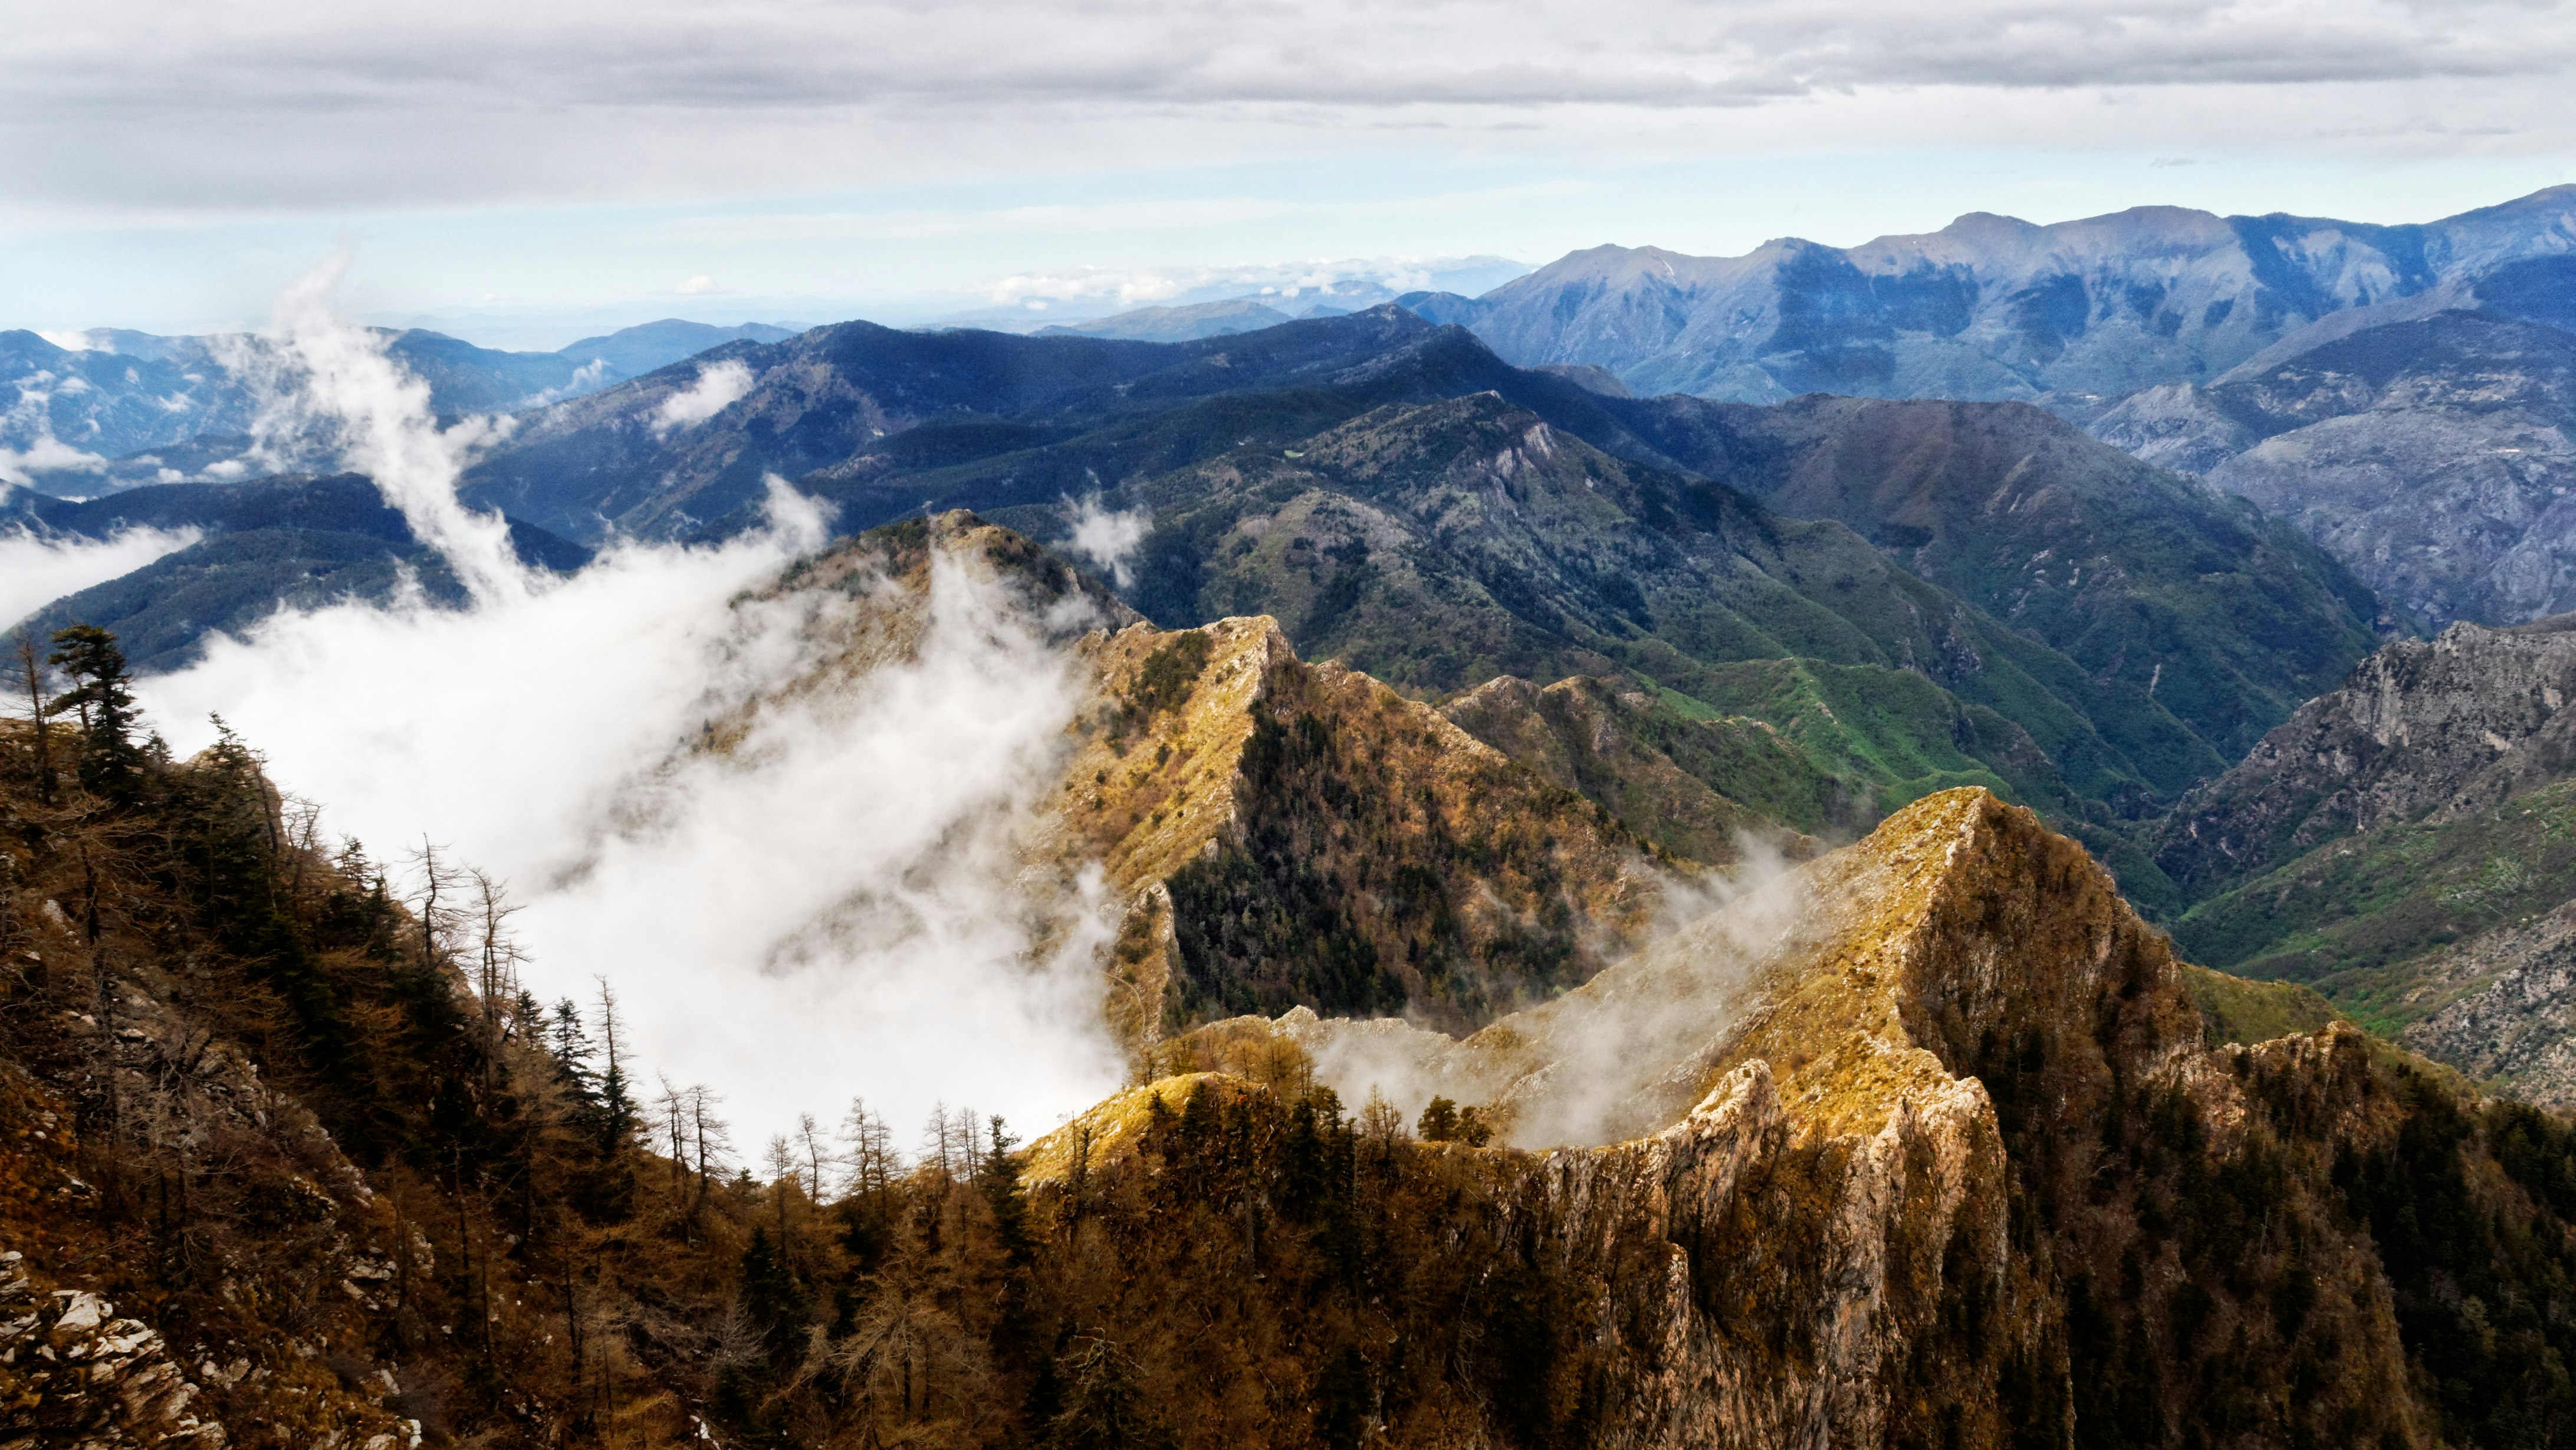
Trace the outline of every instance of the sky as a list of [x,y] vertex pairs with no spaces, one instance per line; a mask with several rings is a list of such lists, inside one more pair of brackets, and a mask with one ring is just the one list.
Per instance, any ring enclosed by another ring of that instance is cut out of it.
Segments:
[[308,0],[91,0],[79,6],[0,0],[0,326],[192,331],[250,323],[321,255],[354,251],[345,304],[370,320],[425,324],[494,345],[537,347],[654,316],[807,322],[1087,312],[1331,277],[1436,275],[1450,258],[1545,260],[1604,241],[1728,255],[1785,234],[1845,245],[1985,210],[2046,222],[2152,203],[2390,222],[2426,220],[2576,179],[2576,4],[1978,0],[1935,6],[1880,0],[1483,0],[880,3],[819,0],[468,0],[352,6]]

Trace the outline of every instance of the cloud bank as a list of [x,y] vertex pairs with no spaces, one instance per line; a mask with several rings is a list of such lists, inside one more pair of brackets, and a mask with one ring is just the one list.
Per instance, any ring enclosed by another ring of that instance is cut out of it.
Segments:
[[2059,97],[2049,112],[2063,122],[2122,92],[2398,87],[2317,105],[2270,104],[2258,120],[2320,137],[2348,127],[2414,126],[2464,107],[2563,131],[2552,103],[2576,54],[2576,14],[2563,4],[2294,0],[1971,0],[1938,8],[1876,0],[1690,5],[1677,0],[1512,0],[1391,6],[1338,0],[1296,7],[1119,0],[1073,8],[1009,0],[945,6],[745,0],[712,24],[702,8],[665,0],[613,7],[577,0],[358,10],[299,0],[175,16],[142,0],[102,0],[86,7],[23,7],[0,65],[0,173],[31,193],[92,203],[123,187],[135,208],[525,200],[586,196],[758,195],[870,183],[900,171],[1045,174],[1056,164],[1098,166],[1105,142],[1139,165],[1188,166],[1334,149],[1369,154],[1395,129],[1581,124],[1608,138],[1639,113],[1809,111],[1877,94],[1881,144],[1911,144],[1926,117],[1957,109],[1923,91]]
[[[386,861],[423,840],[506,877],[520,900],[529,985],[543,997],[592,998],[597,977],[616,987],[643,1068],[724,1092],[746,1143],[861,1094],[901,1121],[966,1100],[1039,1128],[1114,1087],[1121,1065],[1099,1016],[1100,907],[1080,881],[1060,889],[1018,881],[1012,832],[1050,776],[1077,698],[1068,660],[985,585],[939,570],[919,650],[849,683],[806,688],[813,664],[886,602],[875,594],[765,593],[783,566],[828,537],[814,506],[774,483],[767,528],[717,548],[619,546],[565,581],[521,573],[484,518],[447,513],[464,442],[418,413],[411,381],[346,349],[340,325],[292,297],[274,343],[302,366],[277,415],[333,428],[352,463],[366,458],[401,475],[380,484],[478,585],[471,609],[438,609],[422,598],[281,614],[141,690],[152,719],[182,751],[205,743],[216,711],[266,754],[280,785],[323,804],[327,829],[356,835]],[[730,749],[696,750],[715,723],[726,722]]]
[[122,576],[196,542],[200,536],[194,528],[171,531],[138,527],[102,540],[42,538],[25,529],[0,531],[0,629],[8,629],[55,600]]

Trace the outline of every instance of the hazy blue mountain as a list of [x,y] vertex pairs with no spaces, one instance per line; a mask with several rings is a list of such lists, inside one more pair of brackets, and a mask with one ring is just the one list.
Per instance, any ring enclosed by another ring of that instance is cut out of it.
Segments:
[[[84,502],[17,491],[0,500],[0,527],[24,527],[51,536],[105,538],[132,527],[198,528],[205,537],[132,573],[57,601],[32,617],[41,630],[81,621],[115,629],[140,670],[172,669],[186,662],[212,631],[240,631],[282,605],[314,605],[345,596],[386,598],[408,569],[432,598],[460,602],[464,594],[440,555],[416,538],[399,512],[386,505],[372,481],[357,475],[269,478],[238,484],[150,485]],[[539,528],[513,520],[510,535],[522,563],[567,572],[589,561],[590,551]]]
[[[53,493],[87,495],[143,483],[236,478],[240,473],[206,469],[239,456],[241,449],[212,441],[245,434],[257,406],[233,364],[249,340],[241,337],[167,337],[115,328],[83,334],[84,348],[66,348],[29,331],[0,332],[0,389],[14,388],[13,404],[0,410],[0,473]],[[583,393],[736,336],[783,337],[786,330],[754,324],[730,330],[669,322],[614,333],[589,352],[535,353],[488,349],[420,328],[386,335],[389,353],[430,385],[432,408],[444,417],[480,412],[514,412]],[[617,358],[647,366],[621,367]]]
[[597,361],[607,364],[600,383],[638,376],[729,342],[744,341],[763,343],[782,341],[803,329],[760,323],[744,323],[730,328],[674,318],[624,328],[609,334],[581,339],[559,350],[559,355],[580,366]]
[[[1038,336],[1065,335],[1168,342],[1191,340],[1258,330],[1293,320],[1292,314],[1249,298],[1199,304],[1149,307],[1092,320],[1038,329]],[[1316,315],[1311,308],[1305,315]]]
[[2507,625],[2576,609],[2576,332],[2550,322],[2576,308],[2576,256],[2514,264],[2483,280],[2353,316],[2350,326],[2316,325],[2203,386],[2175,384],[2134,394],[2092,421],[2093,433],[2148,459],[2196,472],[2287,520],[2341,558],[2387,600],[2430,628],[2461,620]]
[[1592,363],[1616,372],[1636,391],[1768,402],[1811,391],[1891,397],[2115,399],[2151,385],[2212,380],[2299,329],[2338,311],[2403,299],[2533,258],[2564,252],[2576,241],[2576,186],[2560,186],[2499,206],[2421,225],[2383,226],[2284,215],[2223,217],[2180,208],[2148,207],[2046,227],[1981,212],[1926,236],[1890,236],[1847,249],[1782,238],[1741,257],[1705,258],[1654,248],[1605,246],[1577,252],[1481,296],[1416,295],[1404,302],[1427,318],[1466,324],[1515,364]]

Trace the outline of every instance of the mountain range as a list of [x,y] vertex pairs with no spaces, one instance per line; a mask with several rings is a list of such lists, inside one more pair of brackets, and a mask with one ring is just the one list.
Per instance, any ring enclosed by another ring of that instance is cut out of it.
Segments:
[[[29,331],[0,331],[0,388],[15,389],[14,401],[0,416],[0,483],[88,495],[146,483],[240,480],[262,470],[245,437],[261,402],[246,375],[256,341],[240,335],[168,336],[102,328],[79,336],[71,348]],[[515,411],[591,390],[738,338],[771,341],[792,335],[788,329],[757,323],[728,328],[666,319],[579,341],[554,353],[501,352],[421,329],[382,334],[386,352],[429,386],[432,409],[442,416]]]
[[[713,1091],[668,1088],[647,1117],[610,1017],[512,991],[504,937],[395,898],[361,846],[326,853],[289,827],[247,741],[169,762],[116,733],[0,724],[0,809],[13,824],[0,883],[0,1242],[0,1401],[35,1443],[277,1446],[603,1443],[1427,1447],[1891,1445],[2515,1444],[2576,1409],[2560,1364],[2576,1349],[2576,1129],[2359,1032],[2300,991],[2188,966],[2083,848],[1978,786],[1940,790],[1663,932],[1642,924],[1686,870],[1549,776],[1360,671],[1301,660],[1266,618],[1162,630],[1032,541],[955,512],[840,541],[771,586],[847,604],[815,612],[814,674],[861,680],[919,647],[939,572],[964,571],[1059,633],[1081,696],[1056,781],[1018,835],[1021,886],[1091,863],[1121,917],[1101,964],[1131,1083],[1028,1144],[999,1120],[939,1120],[910,1154],[861,1106],[837,1140],[809,1123],[758,1172],[729,1148]],[[1538,701],[1505,685],[1450,707],[1573,770],[1567,723],[1631,708],[1578,685]],[[746,736],[727,718],[672,749],[727,754]]]

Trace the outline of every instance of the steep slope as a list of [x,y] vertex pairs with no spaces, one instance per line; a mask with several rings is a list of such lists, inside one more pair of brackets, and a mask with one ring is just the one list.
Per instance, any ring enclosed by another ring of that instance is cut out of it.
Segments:
[[1591,363],[1610,368],[1637,390],[1769,403],[1812,390],[1886,397],[2020,398],[2072,394],[2116,398],[2150,386],[2214,378],[2306,324],[2341,310],[2413,295],[2517,261],[2565,251],[2576,226],[2576,188],[2556,187],[2504,205],[2422,225],[2380,226],[2281,215],[2228,217],[2158,206],[2048,226],[1974,213],[1931,235],[1886,237],[1845,250],[1784,238],[1739,258],[1700,258],[1654,248],[1602,247],[1575,253],[1479,298],[1417,299],[1417,305],[1471,327],[1514,363]]
[[[1377,1082],[1412,1104],[1451,1090],[1542,1144],[1568,1129],[1603,1146],[1526,1154],[1388,1143],[1383,1118],[1359,1151],[1387,1155],[1360,1199],[1373,1224],[1421,1211],[1408,1177],[1465,1158],[1490,1185],[1470,1198],[1519,1228],[1525,1289],[1559,1325],[1531,1364],[1537,1402],[1496,1400],[1482,1421],[1517,1442],[1634,1445],[1916,1444],[2489,1443],[2557,1402],[2546,1344],[2569,1332],[2507,1286],[2553,1283],[2566,1254],[2568,1129],[2528,1109],[2487,1105],[2340,1025],[2242,1046],[2194,1005],[2195,980],[2077,848],[1978,791],[1919,801],[1860,845],[1802,868],[1787,894],[1759,892],[1561,999],[1456,1043],[1395,1024],[1327,1023],[1302,1014],[1202,1034],[1206,1065],[1252,1067],[1292,1042],[1347,1096]],[[1087,1164],[1086,1202],[1116,1164],[1212,1184],[1230,1207],[1261,1160],[1153,1125],[1138,1092],[1077,1121],[1032,1150],[1040,1203],[1064,1203],[1074,1162]],[[1457,1333],[1406,1315],[1407,1293],[1385,1282],[1387,1430],[1407,1443],[1463,1443],[1405,1383],[1404,1337]],[[1217,1075],[1156,1084],[1169,1099],[1267,1096]],[[1123,1342],[1159,1344],[1139,1295],[1101,1313]],[[1223,1368],[1214,1383],[1179,1391],[1171,1424],[1223,1390]],[[1414,1284],[1442,1283],[1446,1256],[1413,1261]],[[2515,1327],[2479,1333],[2503,1302]],[[2462,1253],[2463,1228],[2494,1247]]]
[[2232,970],[2311,983],[2353,1016],[2469,1073],[2542,1103],[2576,1103],[2576,1064],[2564,1050],[2576,1017],[2567,989],[2568,903],[2576,899],[2576,754],[2564,705],[2576,688],[2576,639],[2563,618],[2503,631],[2457,624],[2434,641],[2395,643],[2365,662],[2345,687],[2306,705],[2227,775],[2194,792],[2160,828],[2159,862],[2198,902],[2176,925],[2184,949]]
[[1767,409],[1670,396],[1613,409],[1668,457],[1747,491],[1785,515],[1843,521],[1913,571],[2065,653],[2098,680],[2132,682],[2187,723],[2224,758],[2235,759],[2303,700],[2332,687],[2374,644],[2375,599],[2322,548],[2197,481],[2145,465],[2028,405],[1881,401],[1812,396]]
[[1888,806],[1969,779],[2010,787],[2068,819],[2114,819],[2217,771],[2221,757],[2132,681],[2105,680],[1888,561],[1842,525],[1784,519],[1725,486],[1613,458],[1491,395],[1381,411],[1277,453],[1245,450],[1127,488],[1156,518],[1124,597],[1167,623],[1256,610],[1277,616],[1303,653],[1344,659],[1400,687],[1441,693],[1505,674],[1543,680],[1629,669],[1695,703],[1685,709],[1760,718],[1797,744],[1825,774],[1867,781]]
[[[2576,1409],[2559,1364],[2576,1350],[2576,1131],[2528,1108],[2491,1102],[2339,1025],[2254,1043],[2195,1003],[2212,980],[2181,966],[2076,845],[1975,789],[1920,800],[1873,834],[1461,1044],[1401,1023],[1327,1023],[1306,1012],[1214,1025],[1156,1049],[1169,1068],[1018,1153],[1003,1125],[941,1125],[911,1166],[858,1114],[847,1174],[787,1162],[765,1183],[727,1161],[685,1093],[645,1120],[574,1010],[546,1014],[515,991],[478,935],[406,913],[361,852],[317,853],[237,741],[186,765],[143,760],[115,797],[88,792],[109,743],[55,736],[58,796],[39,792],[28,730],[1,727],[0,1228],[10,1413],[49,1441],[99,1431],[145,1443],[397,1450],[414,1436],[504,1447],[690,1443],[1451,1447],[1880,1445],[2505,1444]],[[1176,641],[1130,627],[1087,646],[1140,668],[1100,709],[1134,726],[1185,715],[1218,730],[1225,700],[1296,681],[1249,620],[1211,643],[1196,680],[1150,664]],[[943,559],[1115,617],[1114,606],[1008,535],[951,518],[814,562],[801,587],[862,590]],[[1530,1148],[1471,1145],[1427,1102],[1420,1143],[1384,1101],[1346,1117],[1348,1044],[1429,1043]],[[1317,730],[1437,726],[1349,676],[1303,674]],[[817,661],[810,689],[905,648],[899,607]],[[1186,843],[1118,826],[1134,863]],[[1441,746],[1441,771],[1486,757]]]
[[1785,850],[1805,851],[1812,836],[1858,833],[1874,816],[1867,782],[1828,774],[1766,722],[1744,717],[1698,718],[1641,689],[1608,679],[1573,677],[1543,688],[1507,675],[1446,701],[1440,712],[1483,742],[1601,805],[1634,832],[1672,854],[1722,864],[1742,854],[1744,838],[1767,839]]
[[[1056,626],[1079,660],[1084,703],[1069,727],[1049,808],[1026,827],[1022,849],[1033,870],[1069,889],[1089,864],[1102,868],[1114,922],[1114,1020],[1139,1048],[1172,1030],[1249,1010],[1395,1013],[1462,1029],[1580,982],[1651,924],[1666,882],[1641,841],[1583,797],[1485,745],[1428,707],[1339,665],[1306,665],[1270,618],[1229,618],[1184,631],[1157,630],[1029,541],[961,512],[860,535],[791,572],[781,589],[861,591],[861,609],[815,643],[814,689],[917,648],[940,568],[960,567]],[[725,749],[738,731],[717,730],[703,748]]]

